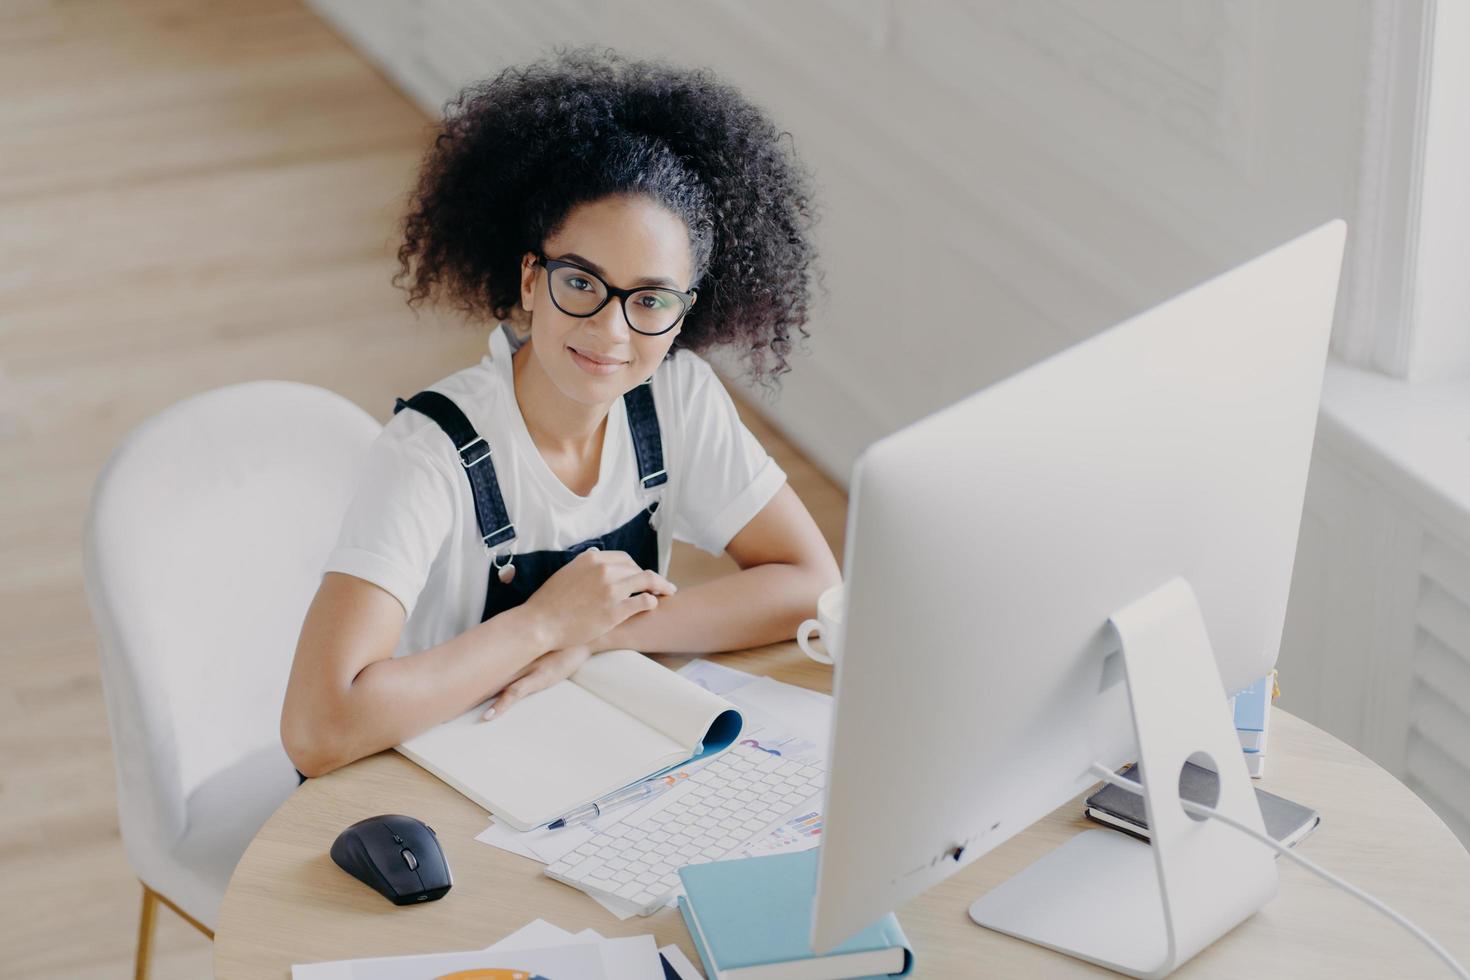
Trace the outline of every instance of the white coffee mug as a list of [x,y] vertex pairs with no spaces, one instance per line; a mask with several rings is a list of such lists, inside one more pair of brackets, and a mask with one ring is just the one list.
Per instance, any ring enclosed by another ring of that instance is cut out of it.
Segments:
[[[831,665],[840,657],[841,639],[844,615],[845,595],[844,585],[839,584],[828,589],[819,597],[817,605],[818,618],[805,620],[797,630],[796,641],[804,653],[819,663]],[[813,633],[819,631],[825,654],[812,646]]]

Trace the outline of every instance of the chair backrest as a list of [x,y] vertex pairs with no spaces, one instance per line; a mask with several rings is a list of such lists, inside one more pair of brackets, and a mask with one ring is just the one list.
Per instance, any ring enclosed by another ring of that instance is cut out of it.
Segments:
[[124,839],[141,834],[168,845],[185,832],[185,803],[194,788],[244,755],[275,745],[288,772],[290,764],[280,744],[278,719],[299,631],[370,445],[382,426],[355,404],[327,390],[294,382],[256,381],[214,389],[177,403],[137,426],[113,452],[96,482],[85,537],[85,585],[99,636],[104,687],[117,764],[120,822]]

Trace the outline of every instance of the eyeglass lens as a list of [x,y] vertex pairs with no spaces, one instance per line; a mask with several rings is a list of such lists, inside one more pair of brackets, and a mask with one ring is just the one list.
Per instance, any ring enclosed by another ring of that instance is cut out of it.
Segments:
[[[577,268],[559,267],[551,271],[550,280],[552,297],[564,312],[576,316],[589,315],[602,304],[607,295],[605,285],[593,276]],[[637,290],[627,297],[624,306],[630,325],[636,330],[647,333],[659,333],[671,328],[683,313],[683,304],[678,297],[669,291],[655,288]]]

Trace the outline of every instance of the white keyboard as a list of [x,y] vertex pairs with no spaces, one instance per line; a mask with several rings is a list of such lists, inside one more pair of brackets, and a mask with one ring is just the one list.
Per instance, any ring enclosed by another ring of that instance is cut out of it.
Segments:
[[655,913],[679,885],[678,869],[686,865],[719,860],[784,821],[824,787],[825,773],[815,765],[786,759],[749,746],[734,745],[670,790],[544,869],[548,876],[588,892],[612,895],[637,903],[640,916]]

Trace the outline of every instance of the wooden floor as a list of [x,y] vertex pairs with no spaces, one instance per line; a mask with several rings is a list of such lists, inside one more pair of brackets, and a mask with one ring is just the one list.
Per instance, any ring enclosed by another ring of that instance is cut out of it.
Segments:
[[[130,976],[140,894],[117,835],[113,765],[92,629],[82,589],[80,530],[94,479],[114,444],[141,419],[189,394],[242,379],[283,378],[331,387],[385,420],[394,395],[411,392],[479,359],[485,336],[447,318],[413,317],[391,285],[394,226],[431,122],[296,0],[241,3],[200,0],[3,0],[0,4],[0,802],[0,977],[81,979]],[[750,425],[782,464],[837,549],[846,503],[841,492],[742,405]],[[154,978],[209,976],[209,942],[162,910],[155,948]],[[681,547],[673,572],[686,583],[730,567]]]

